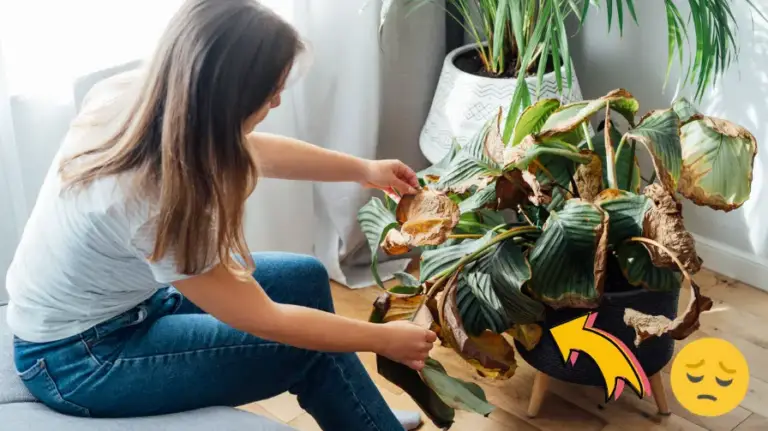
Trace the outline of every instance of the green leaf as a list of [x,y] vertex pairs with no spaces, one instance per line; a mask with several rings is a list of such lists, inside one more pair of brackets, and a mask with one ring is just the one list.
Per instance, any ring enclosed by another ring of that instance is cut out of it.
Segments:
[[625,240],[632,237],[642,236],[643,232],[643,222],[646,212],[652,207],[652,201],[643,195],[638,195],[624,191],[610,190],[604,190],[595,203],[604,211],[607,213],[610,221],[609,228],[608,241],[610,245],[616,246]]
[[399,295],[415,295],[420,294],[422,290],[420,286],[410,286],[398,285],[388,289],[388,293]]
[[428,358],[421,373],[425,382],[440,398],[444,403],[453,408],[477,413],[487,417],[494,410],[494,406],[488,403],[484,392],[480,386],[474,383],[466,382],[455,378],[448,375],[444,367],[437,361],[431,358]]
[[750,197],[754,161],[757,151],[756,140],[750,132],[740,126],[724,120],[711,117],[701,117],[683,126],[681,133],[683,160],[683,167],[678,189],[680,193],[698,205],[726,211],[730,211],[739,207]]
[[[457,309],[467,332],[472,335],[478,335],[487,330],[502,334],[508,327],[509,320],[498,298],[492,288],[489,274],[477,270],[477,263],[473,263],[459,276],[456,297]],[[478,271],[471,277],[469,271]]]
[[[581,129],[581,124],[588,120],[591,116],[604,109],[609,103],[612,110],[617,112],[624,116],[630,124],[634,124],[634,118],[640,104],[627,90],[617,89],[598,99],[563,106],[546,121],[538,137],[543,142],[556,141],[567,142],[576,145],[584,138]],[[572,142],[575,132],[577,139]]]
[[449,269],[459,261],[463,257],[476,251],[489,242],[496,234],[494,231],[490,231],[481,238],[474,240],[466,240],[458,244],[454,245],[439,247],[435,249],[426,251],[421,255],[420,278],[422,282],[429,280]]
[[[630,172],[630,166],[629,162],[632,157],[632,151],[623,151],[617,155],[617,159],[615,164],[617,177],[618,186],[622,190],[630,191],[634,193],[638,193],[641,185],[641,171],[637,157],[634,157],[634,165]],[[591,138],[595,151],[601,159],[602,166],[607,166],[605,142],[605,133],[598,133]],[[622,138],[621,134],[613,127],[609,130],[612,136],[611,140],[615,150]],[[603,177],[603,188],[609,188],[607,168],[602,171]],[[583,141],[578,148],[584,149],[588,148],[587,142]]]
[[459,152],[461,147],[454,141],[448,153],[437,163],[417,173],[418,179],[423,179],[429,177],[441,177],[450,167],[451,163]]
[[484,126],[472,139],[467,145],[463,147],[448,165],[436,185],[437,189],[448,190],[454,190],[460,193],[466,191],[466,189],[478,184],[477,180],[487,177],[499,176],[502,173],[496,163],[486,154],[485,147],[485,140],[496,119],[494,118],[487,122]]
[[380,375],[405,391],[416,403],[427,416],[438,428],[447,429],[453,424],[455,415],[455,410],[443,401],[439,395],[427,384],[419,373],[405,365],[393,361],[383,356],[377,355],[377,370]]
[[472,335],[479,335],[487,329],[497,333],[502,333],[514,325],[539,321],[543,318],[544,308],[541,303],[529,297],[522,292],[522,287],[531,277],[530,267],[520,247],[511,240],[507,240],[494,247],[493,251],[474,262],[463,271],[457,292],[457,306],[466,330]]
[[673,102],[672,108],[677,115],[680,119],[681,123],[686,123],[690,121],[692,117],[699,115],[699,112],[694,105],[685,98],[680,98]]
[[568,200],[560,212],[552,212],[543,228],[543,233],[536,243],[529,257],[533,276],[528,286],[534,296],[554,308],[570,307],[581,308],[588,308],[596,306],[602,294],[606,267],[608,228],[608,215],[595,205],[578,199]]
[[378,273],[378,251],[381,243],[389,230],[398,226],[398,224],[393,213],[377,198],[372,198],[369,202],[360,209],[358,213],[358,219],[361,229],[366,237],[371,251],[372,261],[371,269],[375,280],[378,285],[383,287],[383,282]]
[[647,250],[643,245],[636,243],[624,243],[618,249],[616,255],[620,267],[628,282],[634,286],[641,286],[647,290],[665,292],[671,292],[680,289],[682,280],[681,273],[668,268],[662,268],[654,266]]
[[680,178],[682,159],[679,129],[680,123],[679,118],[672,109],[649,112],[641,121],[637,127],[627,132],[624,139],[637,141],[647,149],[651,156],[656,173],[664,186],[670,193],[674,193]]
[[547,170],[549,174],[540,169],[535,170],[537,179],[542,186],[552,190],[552,202],[547,206],[547,210],[551,211],[560,209],[566,200],[571,197],[567,190],[571,190],[571,179],[576,170],[576,164],[573,160],[563,157],[548,154],[544,154],[537,159],[539,164]]
[[547,120],[560,106],[560,102],[555,99],[543,99],[525,109],[519,118],[515,127],[512,139],[508,145],[515,146],[519,144],[528,135],[538,133],[542,128]]
[[496,188],[492,183],[477,191],[471,196],[463,201],[459,204],[460,212],[464,214],[469,212],[473,212],[479,209],[484,208],[488,205],[493,203],[496,199]]
[[408,287],[420,287],[421,284],[417,278],[410,274],[405,272],[398,272],[394,274],[395,279],[399,282],[401,286]]
[[541,321],[544,316],[544,306],[523,293],[523,286],[531,277],[531,268],[521,248],[513,240],[509,239],[500,243],[494,252],[488,257],[492,286],[512,324],[526,324]]

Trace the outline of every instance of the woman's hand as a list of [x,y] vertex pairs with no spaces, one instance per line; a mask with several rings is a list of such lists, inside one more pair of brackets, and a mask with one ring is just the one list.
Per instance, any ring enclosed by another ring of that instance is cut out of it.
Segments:
[[401,195],[415,193],[419,187],[419,183],[415,172],[409,167],[399,160],[384,160],[374,161],[372,160],[367,162],[364,172],[364,177],[361,181],[363,185],[367,187],[380,189],[391,195],[396,193]]
[[417,371],[421,370],[424,366],[429,353],[436,339],[436,334],[432,331],[425,329],[410,322],[402,321],[396,321],[382,325],[389,335],[383,338],[381,347],[376,353],[380,354],[392,360],[403,364]]

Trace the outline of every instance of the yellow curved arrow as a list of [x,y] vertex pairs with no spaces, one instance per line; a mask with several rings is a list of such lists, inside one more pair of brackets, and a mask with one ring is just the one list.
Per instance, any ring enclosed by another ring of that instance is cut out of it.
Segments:
[[566,364],[570,362],[574,366],[580,352],[590,356],[595,362],[603,375],[607,402],[611,399],[618,399],[624,388],[625,381],[641,398],[646,394],[650,395],[650,383],[644,371],[635,357],[625,344],[612,335],[605,331],[592,327],[597,317],[597,312],[591,312],[585,315],[549,329],[561,353]]

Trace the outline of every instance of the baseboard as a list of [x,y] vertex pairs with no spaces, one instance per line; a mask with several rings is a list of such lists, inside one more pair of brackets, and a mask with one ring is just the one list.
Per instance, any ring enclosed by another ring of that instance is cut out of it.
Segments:
[[768,292],[768,260],[743,251],[728,245],[694,234],[697,252],[704,262],[705,267],[713,271]]

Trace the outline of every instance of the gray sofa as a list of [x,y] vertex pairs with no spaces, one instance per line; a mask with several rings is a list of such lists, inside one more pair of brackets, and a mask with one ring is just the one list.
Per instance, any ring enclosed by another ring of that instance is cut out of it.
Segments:
[[6,324],[6,306],[0,306],[0,431],[146,431],[194,431],[198,430],[235,431],[243,430],[252,431],[295,431],[294,429],[259,416],[229,407],[215,407],[169,415],[128,419],[90,419],[65,416],[51,410],[36,401],[26,389],[17,375],[13,361],[12,335]]

